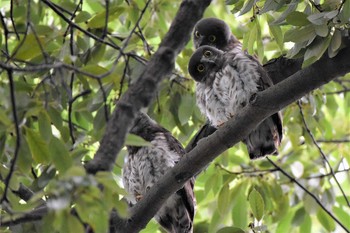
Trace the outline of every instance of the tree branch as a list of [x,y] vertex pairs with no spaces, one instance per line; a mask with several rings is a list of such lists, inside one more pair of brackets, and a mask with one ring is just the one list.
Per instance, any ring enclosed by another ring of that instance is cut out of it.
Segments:
[[200,171],[223,152],[245,138],[257,125],[267,117],[278,111],[297,100],[309,92],[350,71],[350,64],[347,59],[350,55],[350,46],[340,51],[337,56],[331,59],[324,55],[321,59],[305,69],[299,71],[276,85],[256,94],[252,99],[250,104],[211,135],[200,140],[194,148],[183,157],[181,161],[164,176],[149,191],[131,210],[131,216],[128,221],[130,225],[137,225],[137,221],[144,221],[150,219],[168,197],[182,187],[186,181]]
[[162,41],[158,49],[149,62],[145,70],[141,76],[128,90],[121,98],[117,104],[116,109],[113,113],[107,125],[105,133],[101,141],[100,146],[94,157],[95,158],[86,164],[86,168],[89,173],[95,173],[104,170],[111,170],[118,153],[124,144],[125,137],[134,118],[141,108],[147,107],[155,95],[159,83],[166,75],[170,74],[174,66],[175,58],[190,39],[190,35],[196,22],[201,18],[206,7],[210,4],[210,0],[204,0],[200,1],[192,0],[184,0],[181,5],[177,14],[168,32]]

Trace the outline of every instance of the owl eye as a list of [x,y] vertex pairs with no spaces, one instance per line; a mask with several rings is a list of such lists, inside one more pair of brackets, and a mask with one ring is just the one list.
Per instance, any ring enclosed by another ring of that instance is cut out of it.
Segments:
[[205,69],[204,65],[203,64],[199,64],[197,67],[197,69],[199,72],[203,72]]
[[203,54],[204,56],[208,58],[209,57],[212,55],[212,52],[208,50],[206,50]]
[[197,39],[198,38],[200,37],[200,33],[197,31],[195,31],[195,35]]
[[216,36],[212,35],[210,35],[208,39],[209,39],[210,42],[214,42],[216,40]]

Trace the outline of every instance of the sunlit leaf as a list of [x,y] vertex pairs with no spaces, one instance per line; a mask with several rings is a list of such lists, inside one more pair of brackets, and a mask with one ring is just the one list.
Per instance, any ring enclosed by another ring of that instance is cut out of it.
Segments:
[[149,146],[153,145],[151,143],[146,141],[142,138],[134,134],[128,134],[126,138],[125,144],[131,146]]
[[254,216],[258,221],[261,220],[264,214],[264,210],[265,206],[263,199],[258,191],[255,190],[257,189],[253,189],[250,193],[248,198],[249,200],[250,206]]
[[334,231],[336,226],[335,227],[335,222],[324,210],[320,209],[317,213],[317,218],[324,228],[328,231]]

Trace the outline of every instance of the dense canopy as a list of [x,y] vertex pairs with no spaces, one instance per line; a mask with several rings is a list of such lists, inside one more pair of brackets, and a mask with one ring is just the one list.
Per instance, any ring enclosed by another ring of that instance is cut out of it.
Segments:
[[[0,94],[0,232],[109,232],[163,232],[154,220],[150,220],[165,199],[196,173],[195,192],[197,204],[194,226],[194,233],[215,232],[290,232],[350,232],[350,190],[350,36],[350,0],[319,1],[231,0],[185,0],[181,1],[161,0],[75,0],[7,0],[0,2]],[[196,105],[194,81],[187,72],[188,61],[195,49],[191,39],[193,27],[202,17],[216,17],[224,20],[249,54],[254,54],[264,66],[276,85],[257,95],[256,99],[239,114],[212,135],[198,142],[199,137],[207,136],[206,121]],[[147,144],[142,139],[128,132],[137,112],[146,107],[150,116],[174,135],[188,150],[183,160],[160,181],[141,202],[128,211],[121,177],[127,145],[142,146]],[[240,141],[262,120],[278,110],[283,112],[283,138],[278,155],[251,161],[245,146]]]

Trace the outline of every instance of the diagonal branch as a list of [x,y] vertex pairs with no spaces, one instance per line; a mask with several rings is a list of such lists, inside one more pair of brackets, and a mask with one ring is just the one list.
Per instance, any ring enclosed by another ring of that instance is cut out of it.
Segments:
[[149,62],[145,70],[139,79],[128,90],[121,98],[117,104],[116,109],[113,113],[107,125],[105,133],[101,141],[100,146],[93,159],[86,166],[88,173],[95,173],[102,170],[111,170],[118,153],[124,144],[125,138],[130,126],[133,121],[134,117],[141,108],[148,106],[151,101],[155,96],[156,91],[161,80],[173,70],[176,55],[182,50],[190,38],[190,35],[195,23],[202,17],[204,11],[209,4],[211,0],[204,0],[200,1],[192,0],[184,0],[181,5],[177,14],[169,30],[158,49]]
[[[262,121],[267,117],[278,111],[297,100],[309,92],[321,86],[338,77],[350,72],[350,63],[347,61],[350,54],[350,46],[340,51],[336,58],[330,59],[325,56],[312,65],[294,74],[276,85],[256,94],[249,105],[233,118],[227,122],[215,132],[209,136],[201,139],[193,149],[185,155],[179,163],[160,179],[158,183],[153,186],[140,202],[137,203],[131,210],[131,216],[128,221],[134,224],[143,219],[154,215],[159,208],[168,197],[177,190],[181,188],[187,180],[199,172],[212,161],[223,152],[243,139]],[[346,230],[347,230],[343,225],[339,224]]]
[[321,155],[325,163],[328,165],[329,169],[330,172],[337,185],[341,192],[348,206],[349,207],[350,207],[350,203],[344,191],[335,175],[334,171],[327,157],[320,146],[317,142],[306,121],[302,108],[300,101],[297,101],[297,102],[302,120],[302,121],[307,132],[311,138],[313,143],[316,147]]

